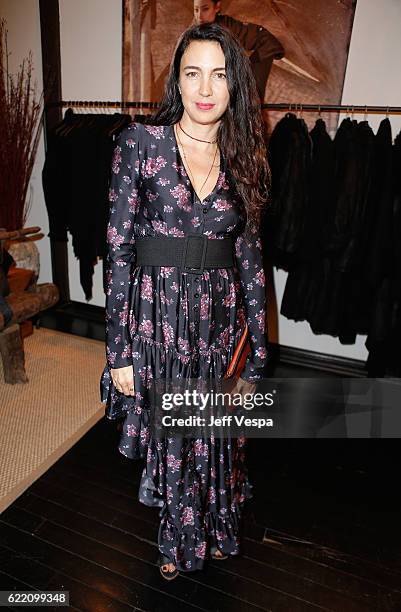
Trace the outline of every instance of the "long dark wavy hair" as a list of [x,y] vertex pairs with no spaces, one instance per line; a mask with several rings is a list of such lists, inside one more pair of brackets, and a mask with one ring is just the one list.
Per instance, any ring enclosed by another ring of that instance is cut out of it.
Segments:
[[156,125],[173,125],[181,119],[184,109],[178,87],[181,59],[186,49],[192,41],[215,41],[219,43],[224,54],[229,98],[229,104],[221,120],[217,135],[217,142],[229,169],[233,176],[237,192],[244,204],[247,216],[248,227],[253,229],[259,227],[263,213],[269,200],[271,177],[268,163],[264,127],[259,96],[249,60],[234,36],[225,28],[214,23],[207,23],[192,26],[183,32],[177,43],[173,56],[160,107],[149,119],[149,123]]

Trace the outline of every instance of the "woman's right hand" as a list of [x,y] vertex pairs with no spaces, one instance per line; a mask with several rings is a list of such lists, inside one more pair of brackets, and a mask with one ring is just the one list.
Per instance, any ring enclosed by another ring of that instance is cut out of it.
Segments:
[[113,383],[116,389],[126,395],[133,396],[135,395],[135,391],[133,369],[133,365],[125,367],[112,369],[110,371]]

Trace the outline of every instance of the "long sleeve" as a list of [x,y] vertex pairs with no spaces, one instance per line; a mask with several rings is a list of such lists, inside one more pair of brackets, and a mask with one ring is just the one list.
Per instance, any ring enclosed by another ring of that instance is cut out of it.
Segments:
[[235,255],[240,278],[242,294],[249,333],[251,351],[247,358],[241,377],[245,380],[256,381],[266,376],[267,360],[268,355],[267,346],[268,342],[267,337],[266,308],[267,303],[265,274],[263,266],[262,245],[259,232],[255,230],[253,234],[245,230],[235,240]]
[[139,157],[138,124],[132,123],[119,134],[113,154],[109,192],[110,211],[107,229],[106,303],[106,356],[109,367],[118,368],[132,365],[132,353],[129,329],[130,315],[129,311],[132,274],[135,267],[136,254],[135,249],[134,222],[136,213],[140,203],[139,188],[140,178],[140,161]]

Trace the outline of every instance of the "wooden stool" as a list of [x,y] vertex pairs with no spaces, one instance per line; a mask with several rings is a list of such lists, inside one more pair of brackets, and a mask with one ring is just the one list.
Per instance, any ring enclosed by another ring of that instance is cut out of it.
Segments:
[[0,352],[2,359],[5,382],[13,384],[24,382],[28,382],[28,378],[25,371],[25,358],[22,339],[19,324],[12,324],[4,329],[0,334]]

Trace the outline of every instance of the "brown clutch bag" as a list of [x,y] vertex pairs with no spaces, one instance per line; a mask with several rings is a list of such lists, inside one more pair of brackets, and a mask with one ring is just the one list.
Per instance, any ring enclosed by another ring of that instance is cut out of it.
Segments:
[[242,371],[251,348],[248,336],[248,327],[246,323],[244,329],[244,330],[237,345],[230,363],[224,376],[224,378],[238,378]]

